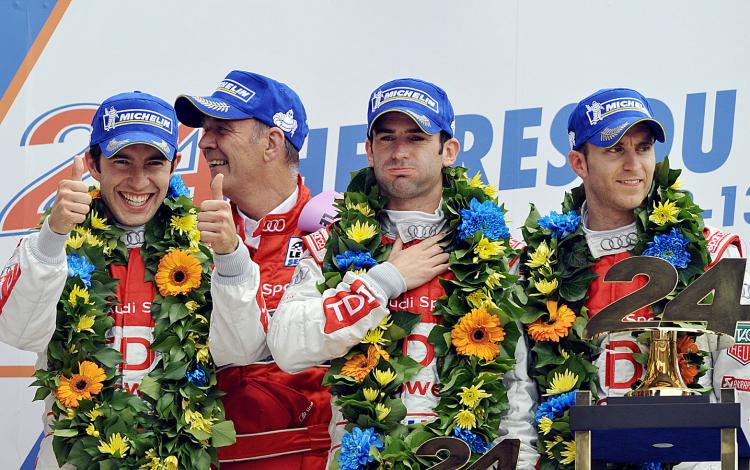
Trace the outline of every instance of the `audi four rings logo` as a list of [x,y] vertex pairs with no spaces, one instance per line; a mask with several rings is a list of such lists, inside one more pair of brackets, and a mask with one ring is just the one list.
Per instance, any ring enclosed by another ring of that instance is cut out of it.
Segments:
[[407,232],[411,237],[423,239],[431,237],[437,234],[438,230],[438,226],[434,225],[409,225],[407,228]]
[[624,248],[636,245],[638,241],[637,233],[630,233],[626,235],[625,234],[610,238],[602,240],[600,243],[601,248],[608,251],[618,249]]
[[266,221],[263,230],[267,232],[282,232],[285,228],[285,219],[273,219]]

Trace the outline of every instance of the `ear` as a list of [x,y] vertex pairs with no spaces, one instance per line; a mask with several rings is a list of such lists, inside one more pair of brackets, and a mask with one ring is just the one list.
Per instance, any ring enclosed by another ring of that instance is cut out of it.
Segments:
[[171,173],[174,173],[175,168],[177,167],[181,159],[181,152],[176,152],[176,153],[171,163]]
[[365,149],[367,157],[368,164],[369,168],[374,166],[373,161],[374,161],[372,149],[372,144],[370,139],[366,137],[365,142]]
[[571,150],[568,155],[568,161],[571,168],[578,177],[583,179],[588,175],[587,161],[585,156],[581,151]]
[[442,167],[448,167],[452,165],[456,162],[457,156],[460,149],[460,142],[456,138],[452,138],[445,142],[443,147],[442,160]]
[[280,157],[280,158],[285,159],[285,136],[283,131],[277,127],[272,127],[268,129],[266,136],[267,138],[267,146],[264,153],[264,161],[269,162]]
[[[94,179],[100,182],[101,180],[101,172],[97,169],[94,158],[91,155],[89,151],[86,151],[84,159],[86,166],[89,172]],[[100,156],[100,161],[105,158],[102,153]]]

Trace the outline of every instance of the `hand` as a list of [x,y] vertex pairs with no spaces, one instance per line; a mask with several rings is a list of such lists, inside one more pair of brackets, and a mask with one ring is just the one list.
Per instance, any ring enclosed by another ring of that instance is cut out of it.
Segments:
[[449,269],[449,254],[444,252],[442,246],[438,243],[445,235],[439,234],[404,249],[402,242],[398,237],[394,244],[388,261],[396,267],[406,282],[407,291],[426,283]]
[[198,228],[200,232],[201,241],[211,246],[213,250],[216,254],[228,254],[233,252],[237,249],[238,243],[238,239],[235,231],[235,227],[229,203],[224,200],[223,193],[223,174],[217,174],[213,179],[211,183],[211,189],[212,199],[203,201],[200,207],[200,212],[198,215]]
[[91,197],[88,193],[88,188],[86,184],[81,181],[86,168],[82,155],[79,155],[74,158],[71,179],[62,180],[58,185],[57,194],[48,220],[50,229],[57,234],[64,235],[69,233],[78,224],[83,223],[90,209]]

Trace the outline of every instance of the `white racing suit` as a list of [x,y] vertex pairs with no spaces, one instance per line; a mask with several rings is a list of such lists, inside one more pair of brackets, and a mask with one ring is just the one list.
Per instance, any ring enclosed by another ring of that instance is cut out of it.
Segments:
[[[386,262],[372,268],[363,276],[347,272],[338,287],[319,293],[317,286],[324,279],[321,268],[328,233],[323,229],[304,237],[307,250],[297,269],[269,327],[267,342],[278,365],[287,372],[297,372],[342,356],[362,340],[366,332],[379,324],[391,308],[418,313],[422,318],[405,340],[405,352],[424,366],[412,380],[405,384],[401,397],[407,409],[404,425],[434,421],[438,415],[433,411],[440,400],[433,389],[438,379],[437,366],[432,345],[427,340],[431,329],[441,320],[431,314],[435,303],[445,293],[436,278],[421,286],[407,291],[403,279],[394,266]],[[501,438],[518,438],[521,442],[518,468],[533,469],[538,456],[535,446],[536,436],[533,425],[534,404],[536,399],[535,385],[528,375],[528,347],[524,338],[516,345],[515,366],[503,379],[508,391],[510,408],[503,418],[500,433]],[[435,213],[383,211],[382,230],[386,244],[399,237],[408,246],[444,231],[445,220],[439,208]],[[329,462],[339,447],[346,423],[338,409],[334,409],[331,431],[332,441]]]
[[[602,279],[611,266],[630,256],[627,252],[633,249],[638,240],[636,228],[634,224],[608,231],[593,231],[583,227],[589,248],[597,263],[593,269],[601,275],[589,286],[587,305],[590,315],[594,315],[605,306],[645,285],[646,281],[629,283],[603,283]],[[645,366],[635,360],[633,353],[647,353],[647,347],[639,342],[628,332],[608,334],[601,343],[602,352],[594,362],[599,371],[599,403],[606,403],[608,397],[621,397],[631,390],[631,384],[645,377]],[[750,431],[750,367],[746,367],[750,362],[750,330],[738,325],[736,335],[737,344],[729,349],[715,352],[709,360],[713,366],[699,382],[704,387],[713,389],[711,401],[718,401],[721,388],[735,388],[737,402],[741,403],[742,427],[747,436]],[[704,233],[711,258],[710,267],[723,258],[736,258],[745,256],[739,236],[707,226]],[[750,266],[746,266],[741,304],[750,304]],[[653,318],[650,308],[646,307],[630,315],[629,321],[645,321]],[[692,464],[680,464],[681,469],[697,464],[701,469],[719,467],[710,463]],[[701,337],[696,344],[701,347]]]
[[[68,275],[67,260],[64,248],[67,235],[54,234],[46,221],[41,230],[22,239],[0,277],[0,341],[20,349],[38,353],[37,369],[47,368],[46,349],[56,327],[57,306]],[[239,243],[238,249],[232,254],[216,256],[211,289],[213,305],[209,337],[209,346],[215,362],[249,363],[261,358],[265,344],[265,334],[259,317],[265,314],[263,304],[256,301],[259,283],[258,266],[251,261],[244,243]],[[128,248],[129,261],[127,266],[110,266],[110,274],[120,280],[117,291],[118,300],[123,304],[115,307],[110,313],[116,323],[107,336],[113,347],[122,353],[125,362],[121,366],[122,380],[119,385],[131,393],[136,393],[141,380],[151,371],[159,360],[159,354],[149,349],[153,338],[154,321],[150,313],[150,305],[155,292],[153,283],[144,281],[145,268],[139,251],[144,239],[144,228],[124,228],[128,231],[122,237]],[[43,421],[46,436],[42,441],[36,465],[38,469],[58,469],[52,447],[51,424],[53,419],[50,412],[54,396],[46,398],[46,409]],[[65,464],[66,470],[73,467]]]

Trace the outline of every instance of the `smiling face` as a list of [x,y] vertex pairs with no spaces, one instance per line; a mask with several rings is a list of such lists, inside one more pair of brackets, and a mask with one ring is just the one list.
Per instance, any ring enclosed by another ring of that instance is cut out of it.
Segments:
[[590,228],[594,230],[604,230],[618,228],[634,221],[633,210],[641,205],[651,187],[655,165],[654,138],[650,129],[647,125],[640,123],[629,129],[615,145],[605,148],[586,144],[587,156],[578,151],[571,151],[568,156],[571,167],[582,180],[584,184],[589,215]]
[[179,162],[181,156],[178,152],[172,162],[168,161],[160,151],[148,145],[142,144],[135,144],[123,148],[110,158],[100,157],[98,170],[90,154],[86,153],[87,165],[92,175],[100,184],[101,196],[117,222],[122,225],[133,227],[143,225],[152,219],[164,200],[168,190],[170,177],[173,169]]
[[264,133],[258,131],[257,123],[254,119],[232,120],[221,120],[206,116],[203,125],[203,134],[199,142],[199,146],[203,151],[209,166],[212,179],[218,174],[224,174],[223,189],[225,195],[232,199],[247,185],[262,184],[262,181],[257,181],[259,176],[258,168],[261,163],[266,146],[263,141]]
[[366,141],[368,164],[373,168],[380,188],[389,199],[388,208],[398,210],[418,210],[430,213],[437,208],[442,194],[442,168],[449,166],[455,162],[459,147],[458,141],[453,137],[443,144],[441,153],[440,134],[428,135],[408,116],[400,112],[390,112],[380,117],[373,125],[372,140]]

